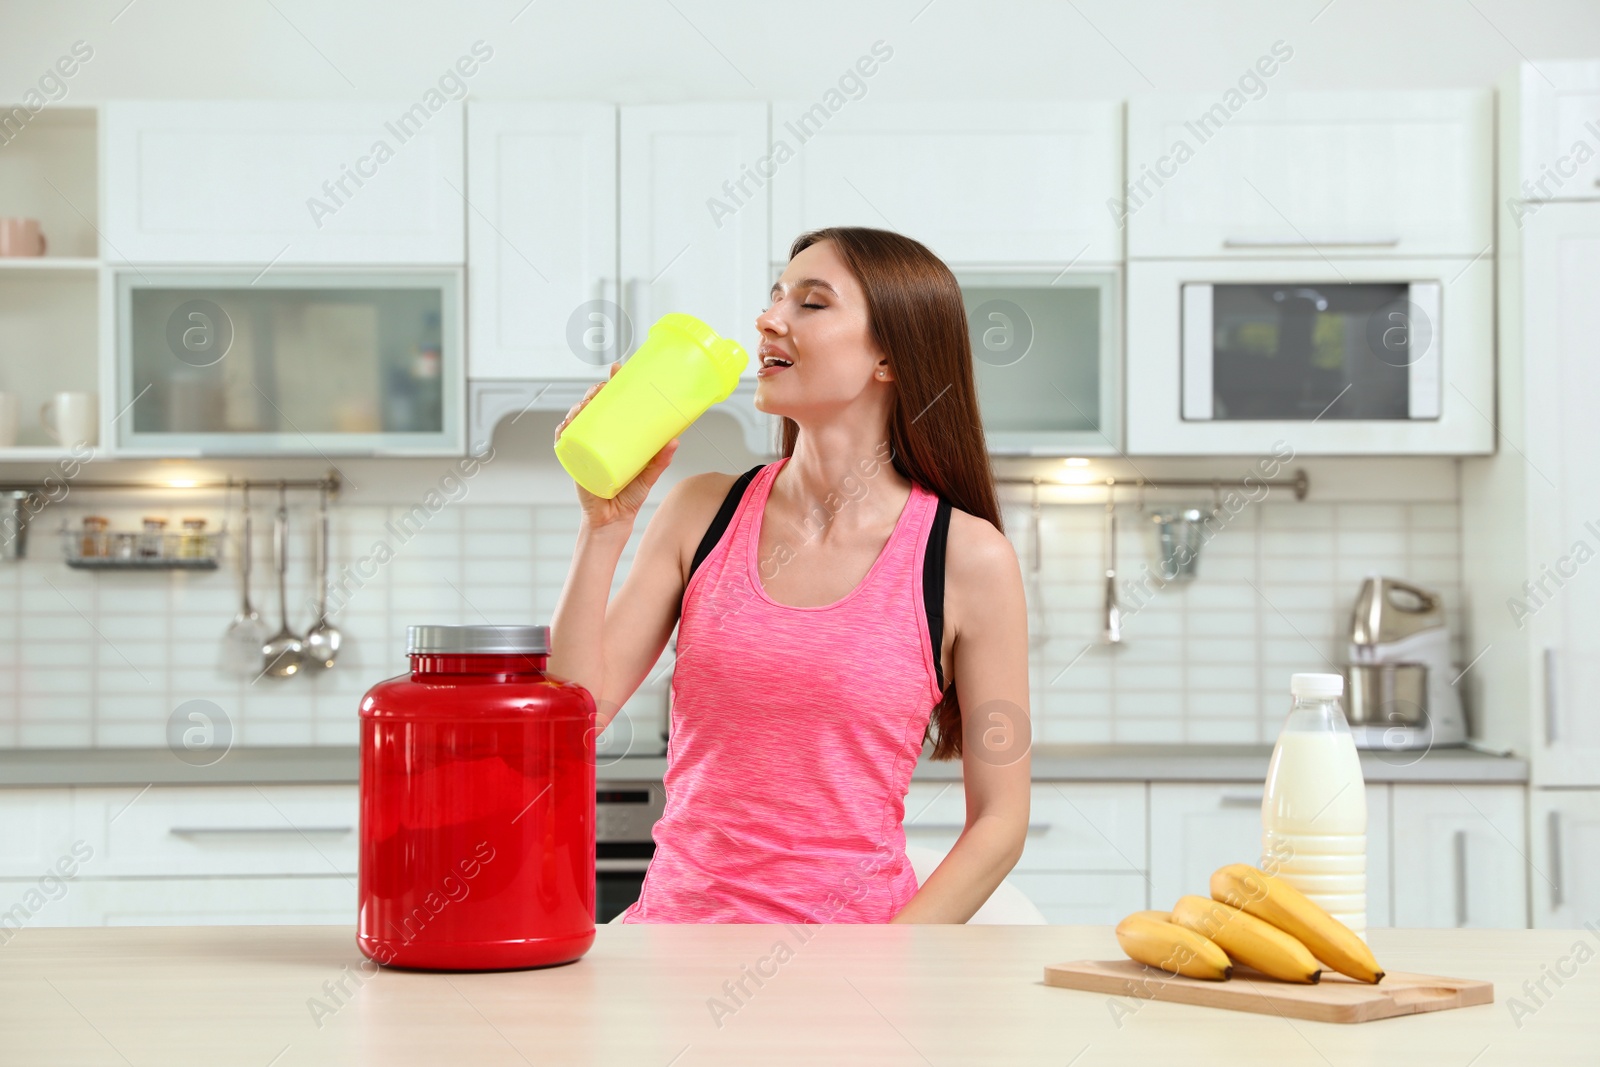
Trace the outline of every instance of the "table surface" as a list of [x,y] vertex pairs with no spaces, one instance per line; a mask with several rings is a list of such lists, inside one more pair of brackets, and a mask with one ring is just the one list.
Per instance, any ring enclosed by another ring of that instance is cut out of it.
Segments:
[[[0,948],[0,1063],[63,1065],[193,1065],[418,1064],[566,1064],[689,1067],[708,1064],[1043,1065],[1177,1064],[1479,1067],[1598,1063],[1600,1055],[1600,931],[1373,930],[1371,944],[1386,968],[1494,981],[1497,1000],[1491,1005],[1350,1025],[1327,1024],[1046,987],[1041,980],[1046,963],[1120,957],[1109,927],[884,926],[600,926],[593,949],[577,963],[545,970],[451,975],[385,970],[367,978],[349,927],[24,928]],[[1544,980],[1545,995],[1524,992],[1523,982]]]

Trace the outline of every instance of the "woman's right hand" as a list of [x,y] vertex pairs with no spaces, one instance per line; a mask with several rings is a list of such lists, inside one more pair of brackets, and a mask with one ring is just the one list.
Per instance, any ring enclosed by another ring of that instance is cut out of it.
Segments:
[[[575,482],[584,524],[593,529],[618,523],[632,523],[654,484],[669,464],[678,447],[679,438],[672,438],[614,498],[609,499],[595,495]],[[554,432],[557,442],[565,428],[607,382],[599,382],[590,387],[579,402],[571,407]],[[610,364],[607,381],[618,371],[621,361]]]

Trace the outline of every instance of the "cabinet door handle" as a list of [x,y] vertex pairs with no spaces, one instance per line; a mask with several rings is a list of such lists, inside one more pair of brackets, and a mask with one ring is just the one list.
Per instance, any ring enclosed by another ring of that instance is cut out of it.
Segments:
[[1220,806],[1226,808],[1260,808],[1264,801],[1264,792],[1254,794],[1223,794],[1220,798]]
[[1563,878],[1562,843],[1559,811],[1553,810],[1548,813],[1547,822],[1550,856],[1550,897],[1552,912],[1561,909],[1565,904]]
[[1395,247],[1401,242],[1399,237],[1381,237],[1314,240],[1298,236],[1290,238],[1226,238],[1223,242],[1224,247],[1231,248],[1318,247]]
[[1463,830],[1456,830],[1453,841],[1455,890],[1455,924],[1458,928],[1466,925],[1468,918],[1467,889],[1467,833]]
[[256,826],[170,827],[169,834],[177,836],[240,835],[345,835],[354,833],[354,826],[312,826],[300,827],[286,826],[264,827]]
[[1544,651],[1544,714],[1545,738],[1547,746],[1555,744],[1558,735],[1557,724],[1557,700],[1556,691],[1558,676],[1556,649],[1547,647]]
[[[924,823],[904,823],[904,831],[909,832],[950,833],[962,833],[966,828],[964,823],[946,822],[928,822]],[[1027,827],[1027,833],[1040,833],[1047,832],[1052,829],[1053,823],[1030,822]]]
[[640,325],[638,321],[638,306],[636,293],[639,279],[630,277],[626,279],[623,286],[624,292],[623,310],[625,316],[632,325],[632,332],[636,338],[640,338]]

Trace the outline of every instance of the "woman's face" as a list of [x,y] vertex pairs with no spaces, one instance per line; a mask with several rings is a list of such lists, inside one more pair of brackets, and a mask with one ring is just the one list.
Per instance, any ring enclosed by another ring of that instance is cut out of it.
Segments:
[[[771,304],[755,321],[763,340],[755,356],[758,367],[756,406],[760,411],[794,417],[805,412],[826,412],[848,405],[870,389],[880,388],[892,379],[882,354],[872,340],[864,292],[828,239],[806,247],[792,259],[773,290]],[[768,355],[791,361],[793,365],[779,369],[763,368]],[[875,377],[879,368],[884,371],[884,378]]]

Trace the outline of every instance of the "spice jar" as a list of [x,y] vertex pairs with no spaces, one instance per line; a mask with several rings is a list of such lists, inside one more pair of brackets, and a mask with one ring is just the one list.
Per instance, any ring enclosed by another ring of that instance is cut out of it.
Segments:
[[139,542],[139,557],[144,558],[161,558],[164,554],[164,532],[168,521],[163,517],[144,517],[143,522],[143,533]]
[[105,517],[90,515],[83,518],[79,556],[85,558],[102,557],[107,554],[107,530],[109,523]]
[[194,559],[203,558],[206,554],[206,539],[205,534],[206,518],[188,517],[181,520],[182,531],[179,541],[178,555],[183,558]]
[[110,548],[111,557],[120,560],[131,560],[136,558],[138,535],[132,532],[123,531],[113,533]]

